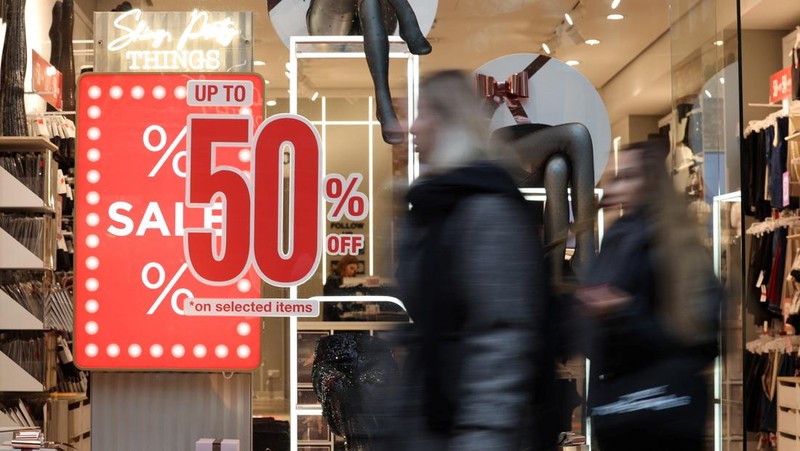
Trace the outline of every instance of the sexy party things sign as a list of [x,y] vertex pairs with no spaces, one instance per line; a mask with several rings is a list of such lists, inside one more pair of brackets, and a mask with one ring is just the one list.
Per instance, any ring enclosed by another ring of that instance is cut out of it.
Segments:
[[[187,151],[191,137],[187,121],[190,114],[237,118],[230,133],[246,136],[227,145],[214,144],[207,155],[210,159],[204,181],[210,190],[218,180],[236,175],[244,197],[250,174],[252,150],[247,137],[263,121],[263,81],[256,75],[85,74],[79,81],[76,222],[76,302],[75,351],[77,364],[86,369],[119,369],[236,370],[256,368],[259,360],[259,318],[186,316],[182,309],[185,298],[259,298],[259,278],[251,265],[236,268],[237,283],[212,285],[201,280],[188,263],[183,240],[193,236],[219,252],[235,239],[221,229],[248,222],[252,211],[231,209],[223,197],[204,196],[202,183],[187,193]],[[229,168],[222,176],[212,171],[213,167]],[[197,205],[188,205],[189,196],[196,196]],[[195,125],[204,126],[199,118]]]

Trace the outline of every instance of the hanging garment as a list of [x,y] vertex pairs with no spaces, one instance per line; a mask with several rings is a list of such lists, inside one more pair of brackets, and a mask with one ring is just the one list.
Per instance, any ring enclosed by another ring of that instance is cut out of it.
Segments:
[[770,274],[772,269],[773,253],[773,237],[774,231],[760,236],[753,236],[751,240],[750,257],[748,268],[746,299],[747,311],[754,315],[754,324],[759,325],[770,318],[766,302],[762,302],[762,294],[766,296],[766,290],[765,286],[770,278]]
[[[795,47],[792,51],[792,61],[791,69],[792,79],[792,100],[800,100],[800,48]],[[800,31],[798,31],[798,40],[800,40]]]
[[783,179],[784,175],[787,171],[787,143],[784,137],[788,136],[788,118],[777,118],[775,127],[768,127],[765,131],[764,137],[769,167],[768,190],[771,208],[782,209],[789,204],[789,199],[784,199],[784,188]]
[[772,244],[773,256],[772,264],[767,286],[767,300],[769,312],[775,315],[782,315],[781,305],[783,297],[783,281],[785,277],[785,270],[786,264],[785,253],[786,251],[788,230],[785,228],[779,228],[774,231]]

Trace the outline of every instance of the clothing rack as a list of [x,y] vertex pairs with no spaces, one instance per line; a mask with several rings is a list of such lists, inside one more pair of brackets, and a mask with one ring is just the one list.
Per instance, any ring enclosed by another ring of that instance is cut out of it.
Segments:
[[[778,118],[790,116],[792,117],[796,116],[800,116],[800,101],[793,101],[789,104],[788,111],[784,109],[769,114],[765,119],[750,121],[744,132],[745,139],[750,133],[762,131],[763,130],[771,126],[775,126]],[[780,105],[774,105],[777,107]]]
[[800,336],[794,335],[773,336],[767,335],[762,335],[762,336],[747,343],[745,347],[748,352],[755,354],[766,354],[770,352],[787,353],[797,353],[800,348]]
[[[764,221],[751,224],[746,231],[746,234],[751,235],[761,236],[782,227],[791,227],[795,225],[800,225],[800,216],[794,211],[784,210],[779,216],[778,218],[768,218]],[[789,239],[794,239],[795,235],[791,235],[786,238]]]

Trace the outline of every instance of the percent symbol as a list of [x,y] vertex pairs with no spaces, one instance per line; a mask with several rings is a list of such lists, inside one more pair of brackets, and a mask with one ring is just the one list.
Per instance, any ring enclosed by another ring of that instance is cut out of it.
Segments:
[[[186,136],[188,127],[184,126],[177,136],[167,146],[168,137],[167,133],[163,127],[159,125],[150,125],[144,131],[142,137],[143,144],[150,152],[163,152],[162,156],[152,169],[148,175],[149,179],[155,177],[163,166]],[[180,169],[178,162],[182,157],[185,161],[187,150],[181,150],[175,154],[172,160],[172,168],[174,173],[179,177],[186,178],[186,172]],[[154,140],[154,133],[156,136]]]
[[[164,268],[160,263],[154,262],[149,262],[143,268],[141,272],[141,279],[143,283],[148,289],[155,290],[164,287],[159,294],[155,301],[148,310],[147,314],[152,316],[188,267],[188,263],[183,263],[176,273],[172,276],[168,283],[164,286],[166,279],[166,272]],[[189,290],[184,288],[179,288],[172,293],[171,300],[172,310],[179,315],[184,315],[184,311],[182,310],[178,301],[182,296],[189,298],[194,298],[194,294]],[[157,279],[152,282],[150,278],[151,270],[155,270],[157,274]]]
[[324,179],[325,195],[325,200],[333,204],[333,208],[328,212],[327,219],[332,222],[339,221],[344,216],[353,221],[358,221],[363,220],[367,216],[369,209],[368,197],[357,190],[363,179],[363,175],[358,173],[351,173],[346,179],[340,174],[330,174]]

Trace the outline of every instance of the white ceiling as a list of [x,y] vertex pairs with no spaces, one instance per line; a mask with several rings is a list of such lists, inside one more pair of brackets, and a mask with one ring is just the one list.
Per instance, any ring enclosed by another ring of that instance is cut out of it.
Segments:
[[[576,67],[600,91],[608,105],[612,122],[630,114],[662,114],[670,109],[671,89],[669,75],[672,57],[669,44],[670,0],[622,0],[617,12],[626,16],[622,21],[607,21],[611,0],[582,0],[582,13],[575,17],[576,27],[584,38],[600,39],[601,45],[564,45],[556,51],[555,57],[563,60],[576,59],[582,63]],[[577,0],[439,0],[435,23],[429,35],[433,48],[432,54],[420,58],[421,74],[443,69],[461,69],[469,72],[489,61],[508,54],[541,52],[541,43],[553,36],[556,28],[564,19],[562,14],[577,5]],[[153,6],[147,6],[147,0],[130,0],[135,7],[153,11],[181,11],[197,8],[225,11],[254,11],[255,59],[265,61],[267,65],[255,68],[269,81],[269,95],[279,98],[287,96],[288,80],[284,74],[289,52],[270,24],[266,0],[204,0],[193,2],[178,0],[152,0]],[[299,70],[316,90],[338,93],[370,92],[371,85],[365,63],[361,61],[337,61],[306,61]],[[742,0],[745,29],[789,29],[800,22],[800,0]],[[402,86],[405,70],[395,63],[391,69],[393,85]],[[97,0],[96,11],[109,11],[122,0]],[[676,3],[687,9],[713,0],[682,0]],[[77,0],[91,7],[93,0]],[[717,23],[717,29],[730,29]]]

